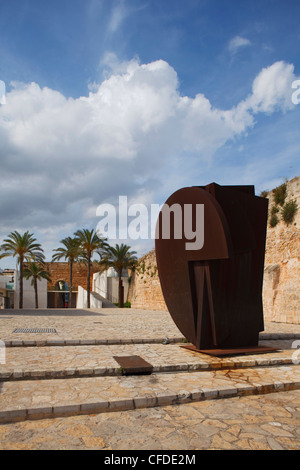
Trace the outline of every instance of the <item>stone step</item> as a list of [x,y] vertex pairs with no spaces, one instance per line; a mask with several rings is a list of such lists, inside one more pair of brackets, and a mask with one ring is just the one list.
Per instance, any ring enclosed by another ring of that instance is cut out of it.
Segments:
[[[161,344],[166,342],[169,344],[173,344],[182,343],[186,338],[176,336],[168,338],[164,337],[146,338],[107,338],[109,339],[101,338],[102,339],[88,338],[80,339],[76,338],[72,339],[56,338],[49,338],[43,339],[41,335],[36,334],[37,339],[33,339],[32,334],[30,339],[28,339],[28,333],[27,338],[23,340],[19,338],[18,339],[2,340],[7,348],[14,347],[38,347],[75,346],[102,345],[116,345],[139,344]],[[291,340],[300,340],[300,333],[262,333],[259,335],[260,341],[276,340],[280,341]]]
[[294,364],[295,349],[291,349],[294,342],[290,340],[280,341],[262,341],[260,345],[273,347],[279,350],[271,353],[232,356],[220,358],[194,352],[185,349],[183,344],[141,344],[94,346],[75,346],[61,347],[57,346],[38,348],[6,348],[5,364],[0,365],[0,381],[6,381],[69,378],[115,376],[121,375],[122,371],[114,356],[138,356],[150,363],[153,367],[153,372],[160,373],[191,371],[199,371],[225,369],[227,370],[254,367],[267,367]]
[[168,373],[169,374],[156,373],[144,376],[120,376],[47,380],[36,381],[32,380],[14,382],[10,381],[0,383],[1,400],[0,405],[0,422],[7,422],[58,417],[85,414],[91,414],[186,403],[194,401],[207,400],[273,392],[300,389],[300,366],[287,366],[260,368],[253,367],[240,369]]
[[[135,338],[131,339],[129,338],[95,339],[28,339],[20,340],[22,339],[4,340],[3,342],[7,348],[20,347],[46,347],[69,346],[91,346],[96,345],[100,346],[115,345],[142,344],[161,344],[167,341],[168,344],[173,344],[182,343],[184,339],[183,337],[174,337],[172,338],[159,337],[155,338]],[[289,339],[295,339],[293,338],[286,338]]]

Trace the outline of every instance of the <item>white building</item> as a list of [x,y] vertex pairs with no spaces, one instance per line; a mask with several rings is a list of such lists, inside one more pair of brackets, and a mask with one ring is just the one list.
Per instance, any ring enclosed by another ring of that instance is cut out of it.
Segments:
[[[2,274],[0,274],[0,308],[19,308],[19,272],[15,270],[4,270]],[[23,309],[30,309],[35,308],[35,293],[34,288],[31,284],[31,280],[23,279]],[[38,297],[38,308],[47,308],[47,280],[43,279],[41,281],[37,281]]]
[[[109,269],[101,273],[95,273],[93,276],[93,291],[97,293],[101,296],[113,303],[119,303],[119,280],[117,272],[113,268],[109,268]],[[129,282],[128,281],[128,273],[124,271],[122,278],[122,281],[124,289],[124,302],[126,302],[128,297]]]
[[[92,290],[90,296],[90,304],[91,308],[100,308],[108,306],[110,304],[115,304],[119,302],[119,279],[117,273],[113,268],[110,268],[106,271],[93,274]],[[78,288],[77,303],[76,308],[87,308],[87,291],[83,288],[79,286]],[[122,276],[122,280],[124,289],[124,302],[126,302],[128,297],[129,282],[128,281],[128,274],[124,272],[124,276]]]
[[[117,273],[112,267],[106,271],[101,273],[94,273],[93,278],[92,287],[90,295],[90,304],[91,308],[114,307],[119,301],[119,281]],[[0,309],[9,308],[19,309],[19,272],[15,270],[4,270],[0,275]],[[35,309],[35,293],[33,285],[31,285],[31,279],[28,280],[23,277],[23,309]],[[37,282],[38,286],[38,308],[45,309],[48,307],[47,302],[48,298],[47,285],[47,280],[43,279]],[[87,291],[82,287],[78,285],[76,308],[87,308]],[[128,273],[124,272],[122,279],[124,290],[124,302],[126,302],[128,297],[129,284],[128,279]]]
[[10,308],[14,308],[14,281],[15,271],[5,270],[4,272],[0,273],[0,309]]

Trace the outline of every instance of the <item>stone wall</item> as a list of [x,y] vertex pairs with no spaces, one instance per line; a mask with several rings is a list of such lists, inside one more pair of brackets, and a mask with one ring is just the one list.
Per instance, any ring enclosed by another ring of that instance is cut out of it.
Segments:
[[[281,220],[273,229],[268,222],[265,261],[264,286],[263,290],[264,312],[265,319],[280,322],[293,323],[300,324],[300,177],[297,177],[287,183],[287,194],[286,201],[296,200],[298,207],[294,222],[290,225],[287,225]],[[274,196],[272,191],[268,193],[269,203],[269,221],[274,201]]]
[[[65,281],[69,285],[70,274],[70,270],[68,262],[53,262],[55,263],[47,262],[46,265],[48,271],[49,271],[52,283],[48,283],[48,290],[54,289],[56,283],[61,280]],[[82,263],[74,263],[72,272],[73,276],[73,280],[72,282],[73,286],[73,290],[77,290],[78,286],[80,286],[87,290],[87,266]],[[92,289],[93,274],[100,271],[99,266],[95,265],[92,265],[91,270],[91,287]]]
[[[265,320],[300,324],[300,176],[287,183],[287,194],[286,201],[296,200],[299,208],[293,223],[287,226],[282,220],[272,229],[268,223],[267,233],[263,292],[264,312]],[[133,308],[161,310],[167,310],[161,290],[157,269],[155,251],[153,250],[138,261],[140,265],[132,277],[129,292],[129,298]],[[271,213],[274,203],[272,190],[266,195],[269,199],[269,215]]]
[[132,308],[136,308],[158,310],[167,310],[167,308],[163,296],[158,275],[155,251],[153,250],[139,260],[138,267],[132,275],[128,295],[128,299],[131,303]]

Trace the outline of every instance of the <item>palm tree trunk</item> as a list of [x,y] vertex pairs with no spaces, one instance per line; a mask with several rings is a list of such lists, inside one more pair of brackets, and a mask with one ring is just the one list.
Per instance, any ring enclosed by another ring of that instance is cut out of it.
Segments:
[[20,271],[19,276],[20,274],[19,285],[19,308],[22,309],[23,309],[23,260],[24,259],[20,258]]
[[120,272],[119,275],[119,307],[122,308],[124,307],[124,293],[122,279],[122,272]]
[[38,292],[37,279],[34,279],[34,283],[35,297],[35,307],[37,310],[38,306]]
[[88,267],[87,284],[87,308],[90,308],[90,257],[88,257]]
[[73,262],[74,261],[70,260],[70,279],[69,296],[69,308],[72,308],[72,274]]

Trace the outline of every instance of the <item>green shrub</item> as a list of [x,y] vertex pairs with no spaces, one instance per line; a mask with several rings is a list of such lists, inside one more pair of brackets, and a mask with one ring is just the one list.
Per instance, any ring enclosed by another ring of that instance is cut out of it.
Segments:
[[282,211],[281,216],[282,214],[282,218],[286,224],[287,225],[291,225],[294,220],[298,208],[297,204],[295,200],[293,200],[291,201],[286,203],[283,208]]
[[278,216],[275,214],[273,214],[270,219],[269,224],[271,228],[272,226],[272,228],[276,226],[278,224],[279,220]]
[[[124,303],[124,308],[131,308],[131,302],[128,301]],[[114,303],[114,306],[115,304],[118,308],[120,304],[118,303]]]
[[260,197],[267,198],[268,192],[267,190],[263,190],[260,194]]
[[283,207],[284,205],[287,193],[287,185],[288,184],[284,183],[282,185],[274,189],[273,192],[274,200],[276,205],[280,205]]
[[271,214],[272,216],[277,214],[279,212],[279,208],[278,207],[274,205],[271,210]]

